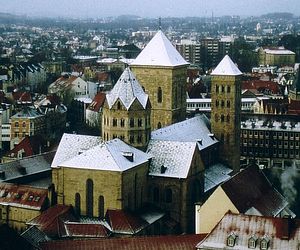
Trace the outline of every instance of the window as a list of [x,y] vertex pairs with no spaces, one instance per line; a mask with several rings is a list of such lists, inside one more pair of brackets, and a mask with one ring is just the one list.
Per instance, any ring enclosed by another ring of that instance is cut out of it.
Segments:
[[104,196],[100,195],[99,198],[98,202],[99,218],[104,218]]
[[216,102],[216,107],[220,106],[219,105],[219,101],[217,99],[216,101],[215,104]]
[[220,86],[216,85],[216,93],[220,92],[219,91],[219,87]]
[[130,127],[134,127],[134,118],[130,118]]
[[117,104],[117,109],[120,110],[121,109],[121,105],[119,101]]
[[159,190],[156,186],[154,189],[153,187],[153,202],[159,202]]
[[142,135],[138,135],[137,140],[138,143],[141,143],[142,141]]
[[121,127],[124,127],[125,122],[126,121],[122,118],[120,122]]
[[263,250],[267,250],[268,249],[268,245],[269,241],[265,238],[261,240],[260,245],[260,249]]
[[227,246],[232,247],[234,247],[237,237],[237,236],[233,231],[227,238]]
[[113,125],[114,127],[117,126],[117,119],[115,118],[113,118]]
[[227,93],[230,93],[231,89],[230,86],[227,86]]
[[19,127],[19,122],[15,122],[15,127]]
[[134,143],[134,136],[130,136],[129,141],[131,144]]
[[93,181],[90,179],[89,178],[86,182],[86,206],[87,216],[92,217],[93,217]]
[[225,104],[223,99],[221,102],[221,107],[224,107]]
[[230,108],[230,101],[228,99],[227,104],[227,108]]
[[248,248],[253,249],[255,249],[256,248],[257,238],[256,236],[253,236],[249,239],[248,244]]
[[225,117],[224,116],[222,113],[221,118],[221,122],[224,122]]
[[229,113],[226,117],[226,120],[229,124],[230,120],[230,117]]
[[222,93],[224,93],[225,89],[225,88],[222,84]]
[[218,122],[219,118],[218,114],[215,114],[215,122]]
[[23,128],[26,127],[26,122],[23,122],[22,125]]
[[138,120],[138,127],[142,127],[142,119],[140,117]]
[[165,199],[166,203],[172,203],[172,190],[169,188],[168,187],[165,191]]
[[162,91],[161,87],[158,87],[157,96],[157,102],[160,103],[162,102]]
[[79,214],[80,216],[81,211],[80,206],[81,201],[80,200],[80,195],[81,194],[77,193],[75,195],[75,210],[78,216]]
[[160,122],[158,122],[157,127],[157,129],[160,129],[162,126]]

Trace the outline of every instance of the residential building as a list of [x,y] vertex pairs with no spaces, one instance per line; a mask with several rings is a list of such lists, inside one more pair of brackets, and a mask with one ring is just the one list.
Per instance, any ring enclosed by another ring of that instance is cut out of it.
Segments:
[[36,188],[28,186],[4,183],[0,183],[0,191],[1,195],[0,200],[0,224],[7,224],[14,229],[18,231],[23,231],[26,227],[26,222],[32,219],[40,214],[44,210],[48,207],[49,204],[47,196],[48,196],[48,190],[46,189]]
[[239,214],[254,215],[276,217],[283,217],[287,215],[295,218],[295,214],[288,208],[288,203],[285,199],[271,184],[263,173],[259,170],[258,166],[252,165],[236,174],[216,188],[214,192],[210,196],[203,204],[196,205],[196,233],[207,233],[211,232],[222,218],[229,210],[235,213]]
[[94,128],[96,128],[99,132],[100,130],[100,135],[102,132],[102,119],[103,107],[105,100],[106,96],[104,92],[100,92],[98,93],[97,93],[93,100],[86,110],[86,123],[89,127]]
[[258,249],[265,250],[272,249],[276,250],[289,249],[299,249],[300,231],[300,224],[298,219],[284,218],[276,218],[253,215],[236,214],[228,211],[224,216],[208,235],[201,241],[197,245],[197,249]]
[[20,143],[21,140],[25,138],[25,136],[42,135],[45,133],[45,115],[42,114],[38,112],[35,108],[31,107],[27,107],[25,106],[22,110],[11,117],[11,135],[10,148],[13,149],[16,144]]
[[181,40],[181,41],[182,42],[175,44],[175,46],[178,51],[186,61],[193,65],[197,65],[197,66],[201,65],[201,45],[199,42],[188,40]]

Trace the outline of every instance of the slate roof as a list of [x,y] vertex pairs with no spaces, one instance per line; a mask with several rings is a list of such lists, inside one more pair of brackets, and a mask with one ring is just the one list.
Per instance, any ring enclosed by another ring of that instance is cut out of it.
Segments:
[[244,170],[238,173],[228,180],[221,185],[222,188],[228,197],[240,213],[246,213],[249,209],[253,208],[257,211],[264,216],[271,216],[275,217],[284,209],[288,206],[288,202],[284,198],[271,184],[263,173],[262,173],[257,166],[249,166]]
[[[255,249],[260,249],[260,241],[266,236],[269,240],[268,249],[278,250],[289,249],[297,249],[299,245],[300,235],[300,222],[299,220],[283,218],[275,218],[251,215],[235,214],[228,212],[210,233],[206,237],[204,240],[198,243],[197,249],[235,249],[244,250],[249,249],[248,244],[250,238],[253,237],[257,240]],[[227,237],[233,232],[238,238],[238,239],[234,247],[227,247],[226,243],[227,241]]]
[[48,193],[47,189],[36,188],[23,185],[19,185],[6,183],[0,183],[0,204],[5,206],[26,208],[34,210],[41,210],[45,204],[47,197]]
[[188,65],[189,63],[185,61],[178,51],[175,48],[161,30],[156,33],[156,34],[142,51],[137,57],[130,65],[153,66],[166,66],[171,67],[183,65]]
[[111,234],[110,233],[106,227],[102,224],[93,224],[74,222],[64,222],[65,232],[66,233],[60,236],[65,237],[75,238],[77,237],[84,238],[82,237],[97,238],[103,238],[107,237]]
[[[149,155],[125,143],[119,139],[115,139],[105,142],[101,141],[99,137],[92,136],[78,135],[64,134],[64,135],[60,143],[51,167],[58,167],[56,166],[64,167],[77,168],[101,170],[114,171],[125,171],[146,162],[150,159]],[[133,155],[133,159],[132,161],[127,158],[128,153]]]
[[68,160],[93,147],[99,144],[102,140],[100,137],[83,135],[71,134],[69,134],[65,133],[62,137],[53,160],[51,167],[58,167],[64,162]]
[[[187,178],[188,174],[197,145],[196,142],[180,142],[176,141],[156,140],[150,140],[147,149],[146,153],[153,155],[150,165],[149,170],[149,175],[152,176],[168,177],[177,178]],[[164,171],[160,171],[163,166]]]
[[24,158],[19,160],[14,161],[0,164],[0,172],[4,172],[4,178],[0,178],[0,182],[16,181],[17,179],[24,178],[42,173],[48,172],[51,173],[51,163],[53,159],[55,152],[48,152],[42,154]]
[[242,75],[242,73],[238,68],[233,62],[229,56],[227,55],[225,55],[225,56],[217,66],[212,72],[211,75],[226,75],[233,76]]
[[101,250],[99,249],[113,250],[122,248],[122,250],[138,250],[143,249],[154,250],[158,249],[163,250],[194,250],[197,243],[203,239],[205,235],[201,235],[170,235],[166,236],[130,237],[120,238],[100,239],[78,240],[63,240],[47,242],[41,244],[43,250],[49,250],[55,249],[57,250],[86,249]]
[[45,116],[37,111],[39,110],[37,110],[33,107],[24,107],[23,109],[11,117],[11,119],[14,118],[33,118],[42,117]]
[[38,248],[40,243],[43,242],[50,240],[50,239],[45,233],[40,230],[35,226],[31,226],[25,231],[21,234],[22,237],[27,240],[30,244],[36,248]]
[[180,122],[171,125],[151,132],[151,140],[164,140],[168,141],[187,142],[197,142],[197,145],[200,151],[208,147],[218,143],[218,141],[210,131],[210,123],[208,119],[205,115],[202,115]]
[[121,101],[127,110],[129,109],[133,102],[137,99],[144,109],[146,108],[147,103],[149,99],[148,95],[144,92],[141,86],[129,68],[126,68],[109,94],[106,95],[106,99],[110,109],[112,107],[118,99],[119,100]]
[[105,102],[106,94],[102,92],[98,92],[100,93],[97,93],[90,105],[89,104],[88,109],[95,112],[99,112],[103,106],[104,102]]

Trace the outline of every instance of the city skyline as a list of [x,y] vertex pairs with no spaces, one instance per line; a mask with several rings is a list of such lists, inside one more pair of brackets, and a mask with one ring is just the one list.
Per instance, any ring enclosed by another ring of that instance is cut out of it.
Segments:
[[[155,0],[137,1],[135,0],[131,1],[125,0],[121,1],[113,0],[109,1],[105,0],[54,0],[50,1],[28,0],[22,1],[12,0],[3,4],[1,12],[31,16],[46,17],[61,17],[84,18],[97,18],[122,15],[137,15],[143,17],[177,17],[198,16],[205,17],[229,15],[254,16],[275,12],[289,12],[295,15],[300,15],[300,2],[296,0],[285,0],[281,1],[277,0],[273,1],[269,0],[256,0],[254,5],[253,1],[245,0],[238,1],[230,0],[213,0],[209,1],[205,0],[189,0],[185,1],[179,0],[171,0],[161,1]],[[0,3],[5,1],[0,0]]]

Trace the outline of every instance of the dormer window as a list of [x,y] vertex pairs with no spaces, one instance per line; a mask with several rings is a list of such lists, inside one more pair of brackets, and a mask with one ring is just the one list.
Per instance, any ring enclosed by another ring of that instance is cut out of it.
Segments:
[[227,238],[227,246],[232,247],[234,247],[236,243],[237,237],[237,235],[233,232],[229,234]]
[[255,249],[257,244],[257,238],[258,240],[257,236],[253,235],[249,238],[248,243],[248,248],[253,249]]
[[263,250],[267,250],[268,249],[270,240],[268,236],[265,235],[261,240],[260,245],[260,249]]

